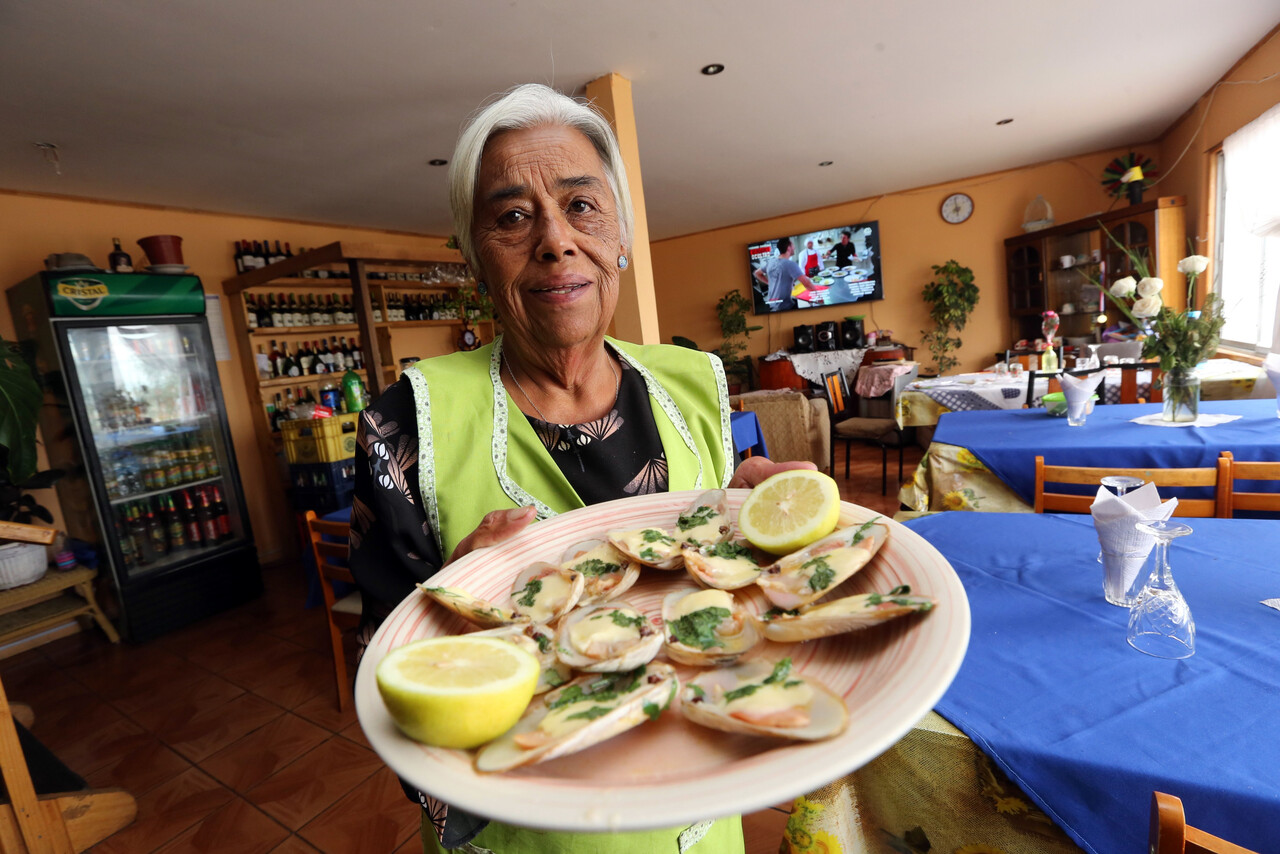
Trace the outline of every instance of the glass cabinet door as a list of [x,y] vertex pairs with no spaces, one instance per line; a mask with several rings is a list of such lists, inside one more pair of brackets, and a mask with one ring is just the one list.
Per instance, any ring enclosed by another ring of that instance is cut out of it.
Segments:
[[86,443],[100,473],[99,491],[110,510],[105,521],[114,559],[124,575],[138,575],[181,563],[244,538],[238,491],[230,467],[229,450],[212,375],[217,367],[200,322],[178,322],[141,325],[81,326],[65,330],[77,387],[71,391],[82,401],[88,432]]

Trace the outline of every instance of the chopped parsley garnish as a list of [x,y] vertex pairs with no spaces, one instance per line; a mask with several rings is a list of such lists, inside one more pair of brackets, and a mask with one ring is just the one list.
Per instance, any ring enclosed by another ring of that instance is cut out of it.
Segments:
[[811,559],[802,565],[801,569],[807,569],[813,567],[812,573],[808,581],[808,586],[815,591],[823,590],[830,586],[835,576],[835,572],[828,563],[825,556],[821,556]]
[[536,597],[541,591],[543,585],[541,580],[537,579],[530,579],[522,589],[516,601],[517,603],[526,607],[530,607],[534,606]]
[[909,594],[911,589],[909,585],[901,585],[891,590],[889,595],[893,596]]
[[594,558],[582,562],[574,566],[573,569],[585,576],[592,577],[596,577],[615,572],[621,569],[621,564],[608,562]]
[[910,592],[910,587],[906,584],[893,589],[887,594],[872,593],[867,595],[868,604],[873,607],[880,605],[887,602],[903,607],[915,607],[923,612],[932,609],[932,603],[916,601],[903,597]]
[[783,688],[790,688],[802,684],[802,680],[788,680],[792,665],[791,658],[785,658],[775,664],[769,676],[764,678],[761,683],[749,683],[731,691],[725,692],[724,699],[726,703],[754,694],[765,685],[781,683]]
[[552,647],[552,639],[550,636],[542,634],[535,634],[534,638],[541,653],[545,654],[551,651]]
[[861,525],[851,541],[851,545],[856,544],[865,538],[867,530],[877,523],[879,516]]
[[644,560],[655,561],[660,561],[664,559],[664,556],[660,555],[651,547],[646,547],[638,552],[638,556]]
[[697,508],[688,515],[679,515],[677,525],[679,530],[686,531],[709,523],[716,514],[717,511],[712,507],[703,505]]
[[725,693],[724,698],[726,703],[745,697],[749,696],[753,694],[763,686],[760,684],[750,683],[739,688]]
[[553,700],[547,702],[548,708],[552,710],[579,702],[594,700],[602,702],[615,699],[621,694],[632,690],[639,686],[641,677],[645,670],[643,666],[632,671],[606,675],[588,683],[571,685]]
[[611,707],[601,706],[593,706],[585,710],[566,716],[565,720],[583,719],[588,720],[593,720],[608,714],[612,709]]
[[554,688],[565,683],[566,679],[556,669],[548,669],[543,672],[543,681],[549,686]]
[[610,619],[616,626],[624,628],[630,627],[639,628],[645,624],[645,618],[641,615],[629,616],[621,610],[612,610],[609,615]]
[[726,541],[704,547],[702,551],[705,556],[722,558],[727,559],[748,558],[752,557],[751,549],[742,543]]
[[767,622],[782,616],[796,616],[800,613],[798,609],[784,609],[773,607],[764,613],[762,619]]
[[792,665],[792,660],[788,657],[776,663],[770,675],[763,680],[764,684],[772,684],[785,680],[790,673]]
[[720,623],[731,615],[729,609],[718,607],[709,607],[687,614],[668,624],[669,632],[679,643],[704,650],[721,643],[715,634],[715,629]]
[[643,541],[647,543],[661,543],[670,545],[676,542],[673,538],[669,536],[659,529],[645,529],[642,533]]
[[802,680],[791,680],[784,683],[783,688],[790,688],[804,684]]
[[423,585],[420,585],[420,589],[428,593],[449,596],[455,595],[454,592],[444,587],[431,587]]
[[649,702],[645,702],[641,708],[651,721],[657,719],[661,713],[662,709],[654,703]]
[[705,699],[705,691],[700,685],[692,684],[688,686],[696,698],[701,699]]

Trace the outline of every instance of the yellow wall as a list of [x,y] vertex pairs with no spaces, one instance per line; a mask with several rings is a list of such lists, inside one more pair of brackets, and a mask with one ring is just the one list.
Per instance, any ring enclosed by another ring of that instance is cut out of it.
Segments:
[[[270,239],[290,242],[294,248],[319,246],[340,239],[401,245],[414,248],[439,247],[441,238],[151,207],[22,194],[0,191],[0,286],[7,288],[43,268],[43,257],[54,252],[79,252],[104,267],[113,237],[120,237],[125,250],[141,265],[145,257],[135,241],[150,234],[176,234],[183,237],[184,260],[201,279],[208,294],[222,294],[221,280],[235,275],[232,242],[238,239]],[[266,471],[257,447],[250,407],[259,403],[250,400],[244,383],[236,343],[231,341],[232,361],[217,363],[236,452],[261,560],[270,561],[291,553],[297,548],[292,520],[284,510],[283,489],[278,472]],[[0,334],[11,341],[15,334],[7,300],[0,301]],[[56,496],[51,490],[40,496],[41,502],[58,512]],[[221,300],[225,316],[228,302]],[[223,318],[230,331],[230,317]]]
[[[993,354],[1013,344],[1007,312],[1003,240],[1023,233],[1024,209],[1040,193],[1051,204],[1056,222],[1063,223],[1110,209],[1115,203],[1101,188],[1100,176],[1107,162],[1128,147],[868,199],[657,242],[652,246],[662,341],[681,334],[709,349],[718,345],[721,337],[713,306],[720,296],[734,287],[748,294],[747,243],[877,219],[879,224],[885,284],[883,301],[753,317],[767,328],[751,335],[749,353],[759,356],[792,345],[792,327],[864,313],[866,330],[891,329],[895,340],[919,347],[915,357],[927,368],[932,364],[929,352],[922,348],[922,331],[931,328],[921,290],[933,276],[931,266],[953,258],[974,271],[981,298],[961,336],[960,370],[975,370],[992,361]],[[967,192],[975,201],[974,214],[964,224],[950,225],[939,217],[940,202],[955,191]]]
[[[1214,253],[1212,226],[1210,216],[1214,201],[1210,194],[1210,183],[1214,162],[1213,150],[1228,136],[1280,102],[1280,75],[1264,83],[1252,84],[1241,81],[1254,81],[1280,72],[1280,27],[1277,27],[1222,78],[1226,83],[1206,92],[1196,103],[1162,138],[1157,163],[1170,169],[1155,189],[1160,195],[1185,195],[1188,201],[1186,214],[1189,234],[1196,239],[1197,253],[1212,257]],[[1185,149],[1181,162],[1174,163]]]

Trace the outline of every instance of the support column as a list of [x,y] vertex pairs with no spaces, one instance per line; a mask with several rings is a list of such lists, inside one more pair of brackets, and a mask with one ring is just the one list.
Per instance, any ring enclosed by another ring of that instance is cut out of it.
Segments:
[[614,72],[586,84],[586,95],[610,121],[617,137],[627,175],[635,218],[629,268],[621,272],[619,297],[611,334],[620,339],[643,344],[660,343],[647,219],[640,165],[637,134],[630,81]]

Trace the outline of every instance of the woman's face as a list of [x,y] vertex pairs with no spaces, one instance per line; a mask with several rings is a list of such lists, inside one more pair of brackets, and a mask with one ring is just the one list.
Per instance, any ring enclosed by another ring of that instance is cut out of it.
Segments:
[[578,131],[557,125],[502,132],[488,141],[481,161],[471,233],[481,267],[477,276],[487,284],[502,321],[505,334],[525,347],[569,348],[597,340],[608,329],[617,301],[619,277],[618,257],[623,253],[616,207],[603,165],[592,143]]

